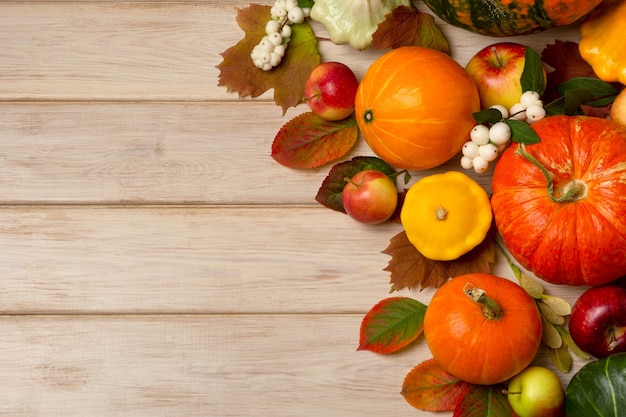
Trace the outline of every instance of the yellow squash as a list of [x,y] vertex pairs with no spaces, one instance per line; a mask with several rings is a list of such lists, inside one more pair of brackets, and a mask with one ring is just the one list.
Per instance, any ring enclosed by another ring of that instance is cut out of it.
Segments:
[[579,43],[579,51],[584,60],[589,63],[598,77],[602,80],[608,82],[618,82],[626,85],[626,43],[623,38],[626,31],[626,0],[605,0],[599,7],[586,18],[580,28],[581,39]]
[[484,240],[490,228],[492,220],[492,212],[489,198],[485,190],[476,182],[466,174],[456,171],[451,171],[441,174],[434,174],[422,178],[408,189],[401,212],[401,221],[408,238],[420,253],[427,258],[440,261],[454,260],[468,252]]

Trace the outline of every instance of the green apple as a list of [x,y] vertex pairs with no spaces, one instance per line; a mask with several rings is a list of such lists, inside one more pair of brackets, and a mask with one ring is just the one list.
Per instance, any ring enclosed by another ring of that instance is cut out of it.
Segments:
[[507,396],[510,404],[514,412],[520,417],[558,417],[562,415],[565,403],[565,394],[560,380],[554,372],[547,368],[540,366],[529,366],[510,380],[507,390]]

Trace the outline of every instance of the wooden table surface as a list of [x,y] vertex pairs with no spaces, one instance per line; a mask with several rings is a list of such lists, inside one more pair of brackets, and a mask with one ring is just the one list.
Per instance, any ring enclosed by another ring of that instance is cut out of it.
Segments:
[[[369,308],[389,294],[388,256],[381,252],[401,227],[396,223],[367,227],[317,204],[313,197],[331,165],[309,171],[295,171],[278,165],[269,155],[273,136],[288,119],[309,109],[301,105],[283,115],[268,93],[257,99],[240,99],[217,85],[220,54],[244,36],[235,21],[236,7],[245,8],[250,3],[227,1],[13,1],[0,1],[0,334],[0,415],[13,417],[130,416],[170,417],[283,416],[428,416],[408,405],[399,393],[403,378],[412,367],[430,356],[423,340],[410,349],[388,357],[357,350],[359,323]],[[360,77],[381,51],[357,51],[320,39],[322,59],[346,62]],[[473,35],[439,22],[451,43],[453,55],[463,66],[477,50],[500,39]],[[579,40],[575,26],[514,39],[540,51],[555,39]],[[548,292],[573,302],[581,290],[547,285]],[[397,293],[427,302],[433,290]],[[372,154],[362,141],[346,158]],[[457,158],[445,166],[413,176],[459,168]],[[494,272],[512,279],[510,271],[501,259]],[[489,188],[489,175],[476,176],[481,184]],[[313,24],[317,36],[326,37],[323,27]],[[537,362],[550,364],[542,353]]]

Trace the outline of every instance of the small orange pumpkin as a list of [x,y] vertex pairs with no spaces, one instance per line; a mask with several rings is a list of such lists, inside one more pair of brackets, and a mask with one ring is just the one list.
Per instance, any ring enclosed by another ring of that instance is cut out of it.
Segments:
[[443,285],[436,291],[427,307],[424,318],[424,335],[433,357],[443,369],[452,375],[464,381],[476,384],[489,385],[502,382],[516,375],[532,362],[536,355],[542,339],[542,321],[535,301],[518,285],[510,280],[489,274],[475,273],[455,277]]
[[475,124],[472,113],[480,110],[480,100],[476,86],[463,67],[448,55],[430,48],[407,46],[389,51],[372,63],[361,80],[355,100],[355,113],[358,125],[365,140],[373,151],[382,159],[396,168],[415,170],[429,169],[445,162],[457,154],[468,139],[470,131]]
[[[544,280],[557,284],[597,286],[610,282],[626,274],[626,128],[612,121],[603,118],[579,116],[550,116],[531,125],[542,142],[524,147],[513,145],[503,152],[496,165],[493,176],[491,202],[496,225],[509,251],[520,264]],[[525,154],[537,161],[539,165],[532,163]]]

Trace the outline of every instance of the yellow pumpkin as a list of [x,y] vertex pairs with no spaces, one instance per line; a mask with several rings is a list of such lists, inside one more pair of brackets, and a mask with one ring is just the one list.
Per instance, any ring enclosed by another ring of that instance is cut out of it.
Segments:
[[451,171],[441,174],[434,174],[422,178],[410,187],[405,196],[400,217],[408,239],[423,256],[430,259],[444,261],[457,259],[481,243],[486,237],[492,223],[492,212],[489,198],[486,191],[475,181],[465,174],[457,171]]
[[457,154],[468,139],[470,131],[475,124],[472,113],[480,110],[480,100],[476,86],[463,67],[448,55],[430,48],[414,46],[406,46],[389,51],[373,62],[364,75],[358,88],[355,103],[355,112],[359,128],[366,142],[379,157],[396,168],[412,170],[422,170],[432,168],[445,162]]

